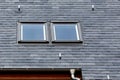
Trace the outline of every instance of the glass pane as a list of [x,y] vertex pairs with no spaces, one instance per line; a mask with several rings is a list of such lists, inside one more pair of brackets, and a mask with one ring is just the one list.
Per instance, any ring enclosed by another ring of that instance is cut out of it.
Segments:
[[23,40],[44,40],[44,36],[43,25],[41,24],[23,24]]
[[77,35],[75,26],[77,25],[75,24],[56,24],[55,26],[55,30],[56,40],[69,40],[67,41],[73,40],[77,40]]

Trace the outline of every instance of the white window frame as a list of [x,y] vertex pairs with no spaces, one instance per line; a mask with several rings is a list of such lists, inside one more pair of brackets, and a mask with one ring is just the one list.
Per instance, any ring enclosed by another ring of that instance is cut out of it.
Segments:
[[[51,30],[53,30],[52,33],[52,42],[82,42],[82,36],[80,23],[74,22],[52,22],[51,25]],[[68,25],[72,24],[75,24],[75,29],[77,40],[58,40],[56,39],[56,35],[55,24],[60,24],[64,25],[65,24],[70,24]]]
[[[21,30],[19,32],[19,41],[22,42],[48,42],[48,37],[46,27],[47,24],[45,23],[32,23],[34,22],[30,23],[31,22],[27,23],[29,22],[23,22],[25,23],[20,23],[19,28],[17,29]],[[43,35],[44,39],[42,40],[23,40],[23,34],[24,36],[23,29],[23,25],[25,24],[33,24],[31,25],[38,24],[42,24],[43,26]]]

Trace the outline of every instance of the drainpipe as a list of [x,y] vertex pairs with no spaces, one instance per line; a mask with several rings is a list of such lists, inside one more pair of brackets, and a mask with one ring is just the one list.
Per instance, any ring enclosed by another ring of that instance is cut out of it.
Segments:
[[75,75],[75,69],[70,69],[71,77],[73,80],[80,80],[80,78],[76,77],[75,77],[74,73]]

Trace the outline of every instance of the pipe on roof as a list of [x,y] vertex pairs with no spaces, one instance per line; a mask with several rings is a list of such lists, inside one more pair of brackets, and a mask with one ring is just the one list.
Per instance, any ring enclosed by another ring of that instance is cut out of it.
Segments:
[[80,78],[76,77],[75,77],[74,73],[75,75],[75,69],[70,69],[71,77],[73,80],[80,80]]

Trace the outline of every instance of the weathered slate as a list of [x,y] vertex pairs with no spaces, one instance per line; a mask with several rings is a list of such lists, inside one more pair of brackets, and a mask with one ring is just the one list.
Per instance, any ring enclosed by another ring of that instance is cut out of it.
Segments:
[[[0,0],[0,68],[54,68],[82,68],[83,78],[84,80],[88,80],[107,79],[107,75],[110,75],[110,79],[116,80],[120,80],[120,0]],[[83,43],[71,44],[72,43],[66,44],[28,44],[22,43],[24,44],[19,44],[17,40],[17,22],[20,21],[28,21],[26,22],[33,21],[51,21],[49,20],[60,21],[80,21],[81,23],[82,31]],[[59,60],[58,54],[62,52],[62,58],[63,59]],[[18,8],[17,10],[18,5],[21,5],[21,12],[18,12]],[[91,6],[95,4],[95,9],[96,10],[92,11]]]

